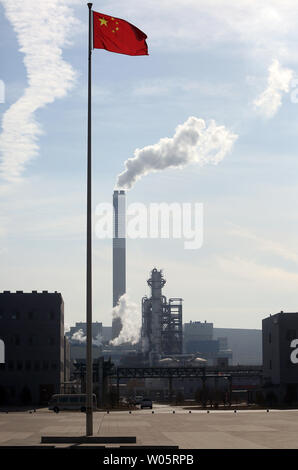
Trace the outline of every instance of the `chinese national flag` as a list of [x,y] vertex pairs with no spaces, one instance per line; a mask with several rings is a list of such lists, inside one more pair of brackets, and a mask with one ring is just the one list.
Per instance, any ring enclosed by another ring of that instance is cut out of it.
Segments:
[[109,51],[133,56],[144,55],[148,55],[148,48],[146,42],[147,35],[130,23],[124,20],[93,11],[93,48],[105,49]]

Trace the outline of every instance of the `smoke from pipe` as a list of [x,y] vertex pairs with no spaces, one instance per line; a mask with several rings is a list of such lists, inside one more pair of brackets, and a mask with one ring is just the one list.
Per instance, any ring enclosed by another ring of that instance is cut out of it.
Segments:
[[141,149],[135,149],[134,156],[124,162],[125,170],[118,177],[116,187],[119,189],[131,189],[136,181],[142,177],[152,172],[160,171],[169,168],[177,168],[181,169],[189,164],[197,164],[201,166],[208,164],[218,164],[226,155],[231,150],[234,143],[238,136],[232,133],[224,126],[217,126],[214,120],[211,120],[208,126],[204,120],[194,117],[190,117],[182,124],[177,126],[174,136],[171,138],[166,137],[159,140],[156,144],[147,146]]
[[[72,335],[71,340],[79,343],[82,344],[86,343],[87,338],[82,329],[80,329]],[[103,345],[103,337],[99,334],[94,338],[92,340],[92,345],[100,347]]]
[[86,341],[86,336],[84,334],[82,329],[80,329],[74,333],[71,338],[72,341],[75,341],[81,343],[85,343]]
[[120,298],[117,306],[113,308],[112,313],[113,319],[120,318],[122,324],[122,328],[118,337],[110,341],[110,345],[117,346],[124,343],[130,343],[133,345],[139,342],[140,336],[141,322],[141,318],[140,311],[138,307],[135,303],[131,301],[128,294],[123,294]]

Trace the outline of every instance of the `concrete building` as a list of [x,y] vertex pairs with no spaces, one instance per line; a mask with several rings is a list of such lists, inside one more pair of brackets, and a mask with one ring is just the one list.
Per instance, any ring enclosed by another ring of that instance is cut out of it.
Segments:
[[[77,322],[76,321],[75,326],[70,327],[69,332],[65,333],[70,342],[76,342],[81,341],[85,343],[86,342],[87,328],[87,323],[85,322]],[[92,325],[92,336],[93,340],[98,342],[96,343],[100,344],[102,342],[103,336],[103,327],[101,322],[93,322]]]
[[62,297],[60,293],[37,292],[25,293],[21,291],[14,293],[7,291],[0,294],[0,337],[5,346],[5,363],[0,370],[0,404],[45,404],[51,395],[60,391],[60,385],[64,380],[64,376],[67,372],[64,365],[65,358],[64,353],[64,306]]
[[226,366],[231,363],[232,357],[232,352],[229,347],[227,339],[223,337],[219,339],[214,339],[214,332],[213,323],[194,321],[190,321],[189,323],[185,323],[183,332],[184,336],[184,352],[188,354],[199,354],[202,358],[206,359],[209,365],[220,365],[221,367]]
[[[114,219],[113,228],[113,302],[113,307],[116,306],[120,298],[126,291],[126,200],[125,191],[122,190],[118,191],[114,191],[113,198]],[[120,318],[112,319],[112,338],[118,337],[122,327]]]
[[64,382],[66,382],[70,381],[70,370],[71,366],[70,349],[70,343],[67,337],[65,335],[64,337]]
[[298,312],[288,313],[282,311],[266,318],[262,322],[263,363],[263,373],[264,389],[273,401],[277,401],[281,403],[292,404],[298,401],[298,361],[297,357],[298,333]]
[[102,326],[102,331],[103,343],[106,344],[107,344],[111,341],[112,337],[112,326]]

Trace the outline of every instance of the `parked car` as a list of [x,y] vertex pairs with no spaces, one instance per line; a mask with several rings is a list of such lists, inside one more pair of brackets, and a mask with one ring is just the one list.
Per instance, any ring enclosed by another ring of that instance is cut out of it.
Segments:
[[[56,394],[51,397],[48,410],[52,410],[57,413],[61,410],[80,410],[85,413],[86,409],[86,394]],[[96,400],[96,396],[97,395],[93,394],[93,409],[96,409],[97,405]]]
[[152,409],[152,400],[149,398],[143,398],[140,404],[142,410],[144,408],[148,408]]

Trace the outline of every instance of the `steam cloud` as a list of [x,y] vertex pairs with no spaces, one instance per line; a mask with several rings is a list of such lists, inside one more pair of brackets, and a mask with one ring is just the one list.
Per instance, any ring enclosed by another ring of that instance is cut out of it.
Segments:
[[268,118],[272,118],[277,112],[282,103],[282,97],[283,93],[289,92],[290,83],[293,77],[293,71],[282,67],[281,66],[278,60],[274,60],[268,70],[269,74],[268,79],[268,85],[266,89],[254,102],[255,109],[261,113],[264,117]]
[[19,180],[26,164],[38,154],[38,137],[42,132],[41,128],[34,115],[37,110],[54,101],[58,98],[64,97],[73,86],[76,76],[72,67],[62,59],[62,47],[66,45],[74,27],[78,22],[73,15],[72,10],[66,5],[76,3],[76,0],[57,0],[34,2],[30,0],[0,0],[4,7],[6,15],[16,32],[20,50],[24,55],[24,63],[27,71],[28,85],[22,97],[8,109],[4,115],[2,125],[2,133],[0,137],[0,151],[2,156],[0,166],[0,176],[9,181]]
[[202,166],[209,163],[214,164],[218,164],[232,148],[233,145],[238,136],[232,133],[223,126],[217,126],[213,119],[207,126],[204,120],[194,117],[189,117],[185,122],[177,127],[173,138],[163,138],[156,144],[147,146],[141,149],[136,149],[134,153],[134,157],[125,161],[125,171],[118,176],[117,184],[117,188],[122,189],[131,189],[135,182],[143,176],[153,172],[160,171],[169,168],[177,168],[181,169],[187,165],[196,163]]
[[141,318],[140,311],[137,305],[133,302],[129,298],[128,294],[125,294],[120,297],[119,302],[117,306],[113,308],[112,313],[113,319],[120,318],[122,324],[122,328],[118,337],[113,339],[110,343],[111,345],[116,346],[127,342],[133,344],[133,345],[139,342],[140,336],[141,322]]
[[[82,329],[80,329],[72,335],[71,340],[82,344],[86,343],[87,338]],[[97,346],[99,347],[103,345],[103,339],[101,335],[99,334],[96,336],[97,337],[92,339],[92,345]]]
[[72,335],[71,340],[81,343],[85,343],[86,341],[86,336],[84,334],[82,329],[80,329]]

